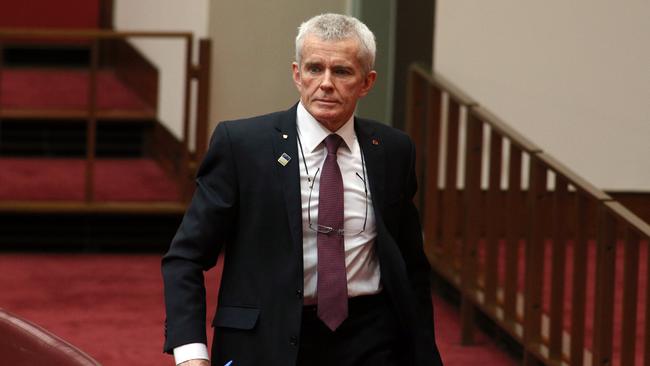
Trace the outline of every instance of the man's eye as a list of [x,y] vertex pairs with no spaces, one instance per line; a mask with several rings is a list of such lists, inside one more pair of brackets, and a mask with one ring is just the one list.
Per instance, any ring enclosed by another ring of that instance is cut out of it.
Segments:
[[310,66],[312,67],[308,67],[308,71],[312,73],[317,73],[321,71],[320,67],[314,66]]
[[349,75],[352,73],[349,70],[345,69],[336,69],[335,72],[338,75]]

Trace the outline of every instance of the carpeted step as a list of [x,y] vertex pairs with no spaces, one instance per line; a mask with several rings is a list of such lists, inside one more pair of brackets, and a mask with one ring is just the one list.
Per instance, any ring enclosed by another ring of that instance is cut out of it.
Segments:
[[[85,159],[23,158],[0,158],[0,201],[84,201]],[[132,159],[97,159],[95,165],[95,197],[96,201],[175,202],[180,201],[180,190],[177,184],[153,159],[141,158]]]
[[[4,68],[0,76],[0,116],[6,118],[39,118],[43,119],[80,118],[86,117],[89,104],[89,82],[90,74],[87,69],[66,68]],[[106,119],[156,119],[155,109],[147,104],[140,96],[133,91],[112,70],[104,69],[97,73],[97,104],[98,117]]]

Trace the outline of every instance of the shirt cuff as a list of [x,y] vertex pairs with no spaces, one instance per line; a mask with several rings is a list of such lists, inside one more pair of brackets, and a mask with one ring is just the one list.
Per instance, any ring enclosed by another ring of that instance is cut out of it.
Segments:
[[209,357],[206,345],[201,343],[192,343],[174,348],[173,352],[176,365],[178,365],[186,361],[196,359],[200,359],[209,360]]

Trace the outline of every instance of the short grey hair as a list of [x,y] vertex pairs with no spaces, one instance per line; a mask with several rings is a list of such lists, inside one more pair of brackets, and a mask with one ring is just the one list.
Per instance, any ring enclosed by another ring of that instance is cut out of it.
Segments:
[[296,62],[300,65],[302,58],[302,52],[304,40],[307,35],[313,35],[324,41],[339,41],[354,38],[358,39],[359,47],[359,52],[358,57],[366,74],[371,71],[374,67],[376,51],[376,45],[375,36],[365,24],[353,17],[339,14],[328,13],[315,16],[302,23],[298,29],[298,34],[295,41]]

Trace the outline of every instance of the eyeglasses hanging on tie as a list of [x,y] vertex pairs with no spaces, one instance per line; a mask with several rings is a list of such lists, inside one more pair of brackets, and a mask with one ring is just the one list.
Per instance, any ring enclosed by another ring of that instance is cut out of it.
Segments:
[[[315,223],[312,222],[311,213],[311,204],[313,188],[317,177],[320,171],[319,167],[312,179],[308,177],[309,189],[308,210],[307,208],[308,218],[308,223],[310,229],[319,233],[328,234],[328,235],[333,233],[338,235],[347,236],[355,236],[364,232],[366,228],[368,209],[368,193],[366,181],[357,171],[355,174],[364,184],[365,205],[363,227],[360,229],[353,230],[341,228],[335,228]],[[364,172],[365,174],[365,165],[362,158],[362,162]]]

